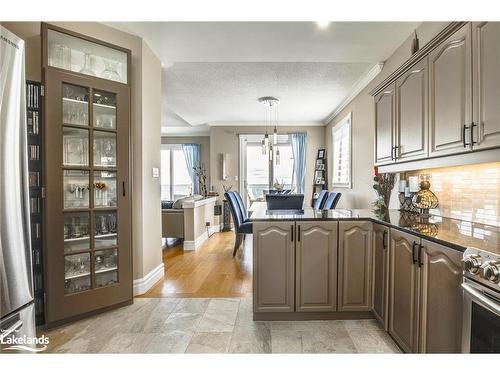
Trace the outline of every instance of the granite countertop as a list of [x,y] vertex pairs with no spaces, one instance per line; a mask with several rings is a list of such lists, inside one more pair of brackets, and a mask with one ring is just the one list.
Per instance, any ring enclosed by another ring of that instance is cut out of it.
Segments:
[[474,247],[495,253],[500,254],[500,227],[462,220],[443,217],[435,215],[425,218],[417,214],[392,209],[384,216],[377,215],[374,211],[367,209],[350,209],[316,210],[309,208],[299,211],[286,210],[274,211],[268,211],[265,202],[255,202],[250,208],[250,221],[280,221],[353,220],[367,220],[392,227],[440,244],[462,251],[469,247]]

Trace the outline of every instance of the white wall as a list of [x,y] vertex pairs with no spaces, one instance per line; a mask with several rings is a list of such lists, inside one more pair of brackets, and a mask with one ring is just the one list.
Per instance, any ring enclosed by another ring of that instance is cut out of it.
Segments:
[[[352,189],[335,189],[343,194],[337,208],[369,208],[375,197],[375,193],[372,187],[373,181],[375,121],[374,102],[373,97],[368,93],[394,71],[411,56],[411,43],[413,36],[409,36],[407,40],[400,46],[386,62],[381,73],[358,95],[326,126],[324,136],[329,157],[329,176],[332,176],[332,147],[331,143],[332,127],[345,117],[348,113],[352,111],[352,176],[353,182]],[[446,26],[448,22],[425,22],[417,30],[421,47]],[[396,194],[392,194],[391,207],[398,208],[399,204],[396,198]],[[329,189],[332,190],[331,179]]]

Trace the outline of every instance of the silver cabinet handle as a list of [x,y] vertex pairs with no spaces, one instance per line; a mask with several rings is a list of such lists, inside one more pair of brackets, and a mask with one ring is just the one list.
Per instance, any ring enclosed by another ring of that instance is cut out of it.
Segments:
[[484,295],[484,294],[476,290],[476,289],[465,283],[462,283],[462,287],[465,293],[469,295],[473,298],[477,300],[486,307],[493,311],[495,314],[500,315],[500,305]]

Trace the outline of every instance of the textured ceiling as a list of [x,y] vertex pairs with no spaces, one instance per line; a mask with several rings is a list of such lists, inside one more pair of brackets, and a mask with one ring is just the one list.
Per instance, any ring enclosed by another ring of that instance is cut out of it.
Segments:
[[385,61],[419,24],[415,22],[332,22],[326,30],[319,30],[315,22],[121,22],[108,25],[142,37],[160,58],[163,66],[162,99],[162,132],[166,134],[201,134],[208,131],[207,124],[260,124],[264,117],[262,106],[256,101],[258,97],[271,95],[280,98],[280,123],[299,124],[320,123],[351,94],[355,85],[376,63]]
[[163,80],[163,116],[162,123],[166,126],[190,126],[232,124],[253,124],[264,120],[264,107],[256,100],[262,96],[274,96],[280,99],[279,112],[281,124],[319,124],[330,114],[332,110],[348,93],[358,78],[373,65],[368,63],[282,63],[230,63],[176,63],[172,66],[164,69]]

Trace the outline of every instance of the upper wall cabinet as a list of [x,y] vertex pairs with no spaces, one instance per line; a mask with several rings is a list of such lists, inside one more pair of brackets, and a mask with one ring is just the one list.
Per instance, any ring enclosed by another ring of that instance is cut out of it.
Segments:
[[471,49],[471,25],[469,24],[460,29],[429,54],[429,74],[430,114],[429,118],[430,132],[430,156],[450,155],[470,150],[470,129],[472,118]]
[[474,75],[473,79],[474,99],[474,122],[473,133],[473,149],[482,149],[500,146],[500,106],[498,102],[500,95],[500,23],[496,22],[481,22],[473,24],[473,71]]
[[394,152],[396,160],[401,161],[408,161],[427,157],[428,150],[427,131],[427,57],[416,64],[404,74],[396,81],[396,111],[397,115],[396,128],[396,143]]
[[375,117],[376,129],[375,138],[376,136],[375,145],[376,145],[375,156],[377,164],[386,164],[394,162],[395,121],[395,84],[389,86],[381,93],[375,97]]
[[500,107],[497,102],[500,95],[500,22],[477,22],[475,23],[451,23],[380,85],[372,91],[375,101],[375,163],[380,165],[460,154],[500,147]]
[[129,63],[128,65],[129,55],[127,51],[107,44],[101,41],[95,41],[90,38],[82,38],[68,31],[50,26],[44,40],[47,44],[45,49],[46,53],[44,57],[44,66],[56,68],[126,84],[128,83]]

